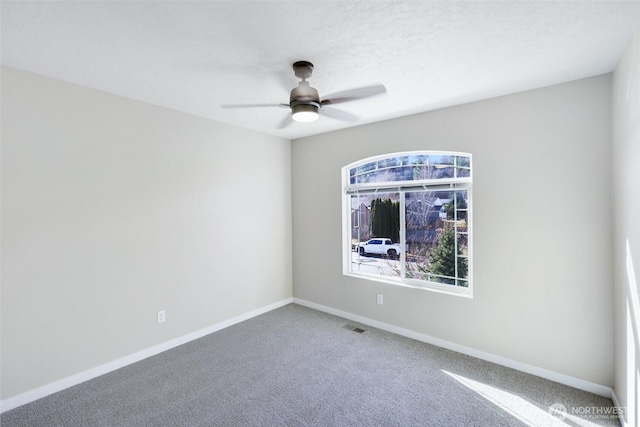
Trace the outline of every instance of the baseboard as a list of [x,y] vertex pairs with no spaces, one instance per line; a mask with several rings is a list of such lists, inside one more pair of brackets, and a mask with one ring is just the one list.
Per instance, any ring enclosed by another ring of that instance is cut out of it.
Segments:
[[[624,410],[622,411],[618,411],[618,419],[620,423],[621,427],[627,427],[628,425],[626,417],[627,416]],[[622,407],[619,401],[615,392],[615,390],[612,390],[612,394],[611,398],[615,407],[618,408],[622,408]]]
[[545,369],[472,348],[399,327],[375,320],[298,298],[293,298],[294,303],[354,321],[403,336],[484,360],[534,375],[556,382],[612,399],[613,390],[609,387],[587,381]]
[[65,378],[4,400],[0,402],[0,413],[7,411],[81,383],[129,365],[205,336],[241,322],[294,302],[292,298],[289,298],[251,311],[208,327],[129,355],[99,366]]

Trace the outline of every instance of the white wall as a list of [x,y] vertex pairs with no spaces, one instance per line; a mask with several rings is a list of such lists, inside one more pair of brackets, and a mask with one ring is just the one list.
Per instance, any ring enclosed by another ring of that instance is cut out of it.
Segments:
[[[1,348],[3,400],[292,296],[290,141],[256,133],[9,68],[2,68],[2,255]],[[156,312],[166,309],[167,323],[157,325]]]
[[[301,299],[604,386],[613,386],[613,322],[611,236],[611,178],[610,75],[606,75],[298,140],[292,142],[294,297]],[[474,299],[469,299],[342,276],[341,235],[341,166],[377,154],[420,149],[451,150],[473,153],[474,177]],[[376,305],[376,293],[384,294],[384,305]]]
[[613,80],[613,174],[615,218],[614,242],[615,304],[615,385],[614,389],[620,405],[627,408],[627,422],[629,426],[640,425],[640,323],[640,231],[640,30],[630,44],[614,73]]

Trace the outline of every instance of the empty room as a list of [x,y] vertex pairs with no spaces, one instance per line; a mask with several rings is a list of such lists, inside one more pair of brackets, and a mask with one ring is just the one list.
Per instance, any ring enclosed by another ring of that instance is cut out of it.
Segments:
[[0,424],[4,426],[639,426],[640,418],[640,1],[4,1],[0,2],[1,233],[0,286]]

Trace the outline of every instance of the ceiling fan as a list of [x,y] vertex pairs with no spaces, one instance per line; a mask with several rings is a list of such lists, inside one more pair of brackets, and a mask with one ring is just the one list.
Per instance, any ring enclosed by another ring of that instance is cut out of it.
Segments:
[[271,104],[224,104],[220,106],[225,109],[238,108],[275,107],[290,108],[291,112],[279,126],[283,128],[291,124],[293,120],[300,122],[312,122],[318,119],[319,114],[342,121],[353,122],[358,121],[358,117],[350,113],[328,106],[375,96],[386,92],[386,88],[380,84],[352,89],[332,94],[321,100],[317,90],[309,85],[307,79],[311,77],[314,67],[312,63],[307,61],[298,61],[293,64],[294,75],[301,79],[297,87],[291,90],[289,103]]

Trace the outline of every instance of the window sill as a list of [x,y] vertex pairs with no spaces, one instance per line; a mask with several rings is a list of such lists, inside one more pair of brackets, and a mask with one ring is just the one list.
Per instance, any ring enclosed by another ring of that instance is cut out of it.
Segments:
[[452,285],[443,285],[431,282],[427,282],[406,280],[386,276],[370,275],[360,273],[344,272],[343,275],[355,278],[389,284],[408,288],[433,292],[472,299],[473,299],[473,291],[471,287],[467,288],[451,286]]

